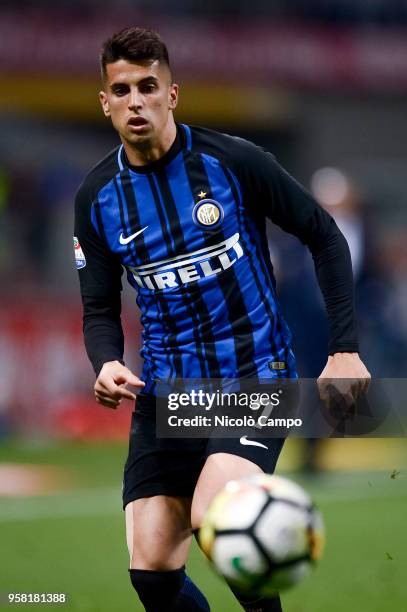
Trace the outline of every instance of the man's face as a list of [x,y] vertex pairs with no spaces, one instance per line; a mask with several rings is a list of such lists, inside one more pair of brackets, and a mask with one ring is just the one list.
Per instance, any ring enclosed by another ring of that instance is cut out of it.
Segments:
[[114,127],[119,133],[122,140],[134,146],[152,143],[159,141],[160,136],[167,125],[172,112],[176,107],[178,96],[178,86],[172,83],[170,71],[167,65],[160,63],[157,59],[153,62],[132,63],[122,59],[106,65],[106,78],[104,84],[104,91],[100,92],[99,96],[105,116],[110,117]]

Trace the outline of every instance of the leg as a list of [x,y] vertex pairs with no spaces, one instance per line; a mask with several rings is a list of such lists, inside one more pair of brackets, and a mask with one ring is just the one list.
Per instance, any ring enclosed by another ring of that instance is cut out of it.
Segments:
[[[259,466],[264,464],[262,458],[258,461],[259,465],[248,459],[235,454],[231,454],[223,452],[216,452],[209,455],[202,470],[196,486],[192,504],[191,519],[194,530],[198,529],[205,513],[212,499],[225,485],[229,480],[241,478],[265,471]],[[234,587],[230,587],[233,593],[246,612],[282,612],[280,599],[278,596],[270,598],[259,598],[254,600]],[[267,443],[269,451],[274,448],[272,463],[267,465],[267,471],[274,471],[275,463],[283,444],[282,440],[275,440]],[[236,452],[240,452],[240,447],[235,447]],[[253,453],[253,447],[250,447],[250,452]],[[272,455],[268,455],[268,462]]]
[[126,519],[126,535],[130,558],[130,569],[137,569],[163,571],[176,569],[185,564],[191,540],[191,533],[190,514],[191,500],[187,498],[159,495],[152,497],[138,499],[128,504],[125,509]]
[[258,473],[262,473],[262,469],[251,461],[239,456],[221,452],[217,452],[208,456],[197,483],[192,501],[191,518],[192,526],[194,530],[199,528],[203,517],[210,503],[217,493],[221,491],[228,481],[234,479],[238,479]]
[[194,488],[204,461],[204,445],[192,440],[169,440],[157,438],[155,426],[155,397],[139,394],[136,409],[132,416],[129,444],[129,452],[124,472],[123,493],[123,506],[126,512],[126,525],[127,539],[130,556],[130,576],[132,584],[148,612],[196,612],[209,610],[209,606],[200,591],[185,574],[184,566],[187,556],[191,538],[190,508]]
[[226,484],[229,480],[243,478],[253,474],[265,472],[270,474],[274,472],[276,464],[284,443],[284,439],[274,438],[261,438],[261,442],[265,443],[263,447],[247,445],[242,445],[238,439],[215,439],[209,439],[206,453],[207,457],[196,484],[192,502],[191,519],[193,530],[199,528],[203,516],[212,500],[216,495]]
[[126,534],[130,557],[130,573],[131,581],[147,612],[209,612],[209,607],[203,595],[185,573],[184,568],[191,540],[190,508],[192,501],[188,498],[160,496],[138,499],[126,505]]

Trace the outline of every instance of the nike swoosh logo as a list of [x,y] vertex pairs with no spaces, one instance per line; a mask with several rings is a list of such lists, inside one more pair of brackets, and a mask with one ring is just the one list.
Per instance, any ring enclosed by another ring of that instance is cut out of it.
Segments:
[[129,236],[124,238],[123,233],[120,235],[119,240],[120,244],[125,245],[126,245],[132,241],[134,239],[148,228],[148,225],[140,230]]
[[268,450],[268,447],[265,445],[256,441],[248,440],[247,437],[248,436],[244,436],[240,438],[240,443],[243,445],[248,445],[260,447],[264,448]]

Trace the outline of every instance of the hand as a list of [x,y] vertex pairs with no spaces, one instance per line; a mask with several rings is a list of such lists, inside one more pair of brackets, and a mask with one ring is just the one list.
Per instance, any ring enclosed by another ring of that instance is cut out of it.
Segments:
[[126,388],[128,384],[142,388],[146,384],[132,373],[128,368],[117,361],[111,361],[104,364],[101,370],[94,386],[94,390],[97,403],[107,407],[115,409],[121,402],[123,398],[132,400],[136,400],[136,395]]
[[330,409],[333,403],[338,406],[338,394],[342,403],[344,402],[349,413],[354,414],[355,408],[355,403],[358,397],[367,392],[370,382],[371,376],[364,364],[357,353],[336,353],[332,356],[329,356],[327,363],[317,382],[321,399]]

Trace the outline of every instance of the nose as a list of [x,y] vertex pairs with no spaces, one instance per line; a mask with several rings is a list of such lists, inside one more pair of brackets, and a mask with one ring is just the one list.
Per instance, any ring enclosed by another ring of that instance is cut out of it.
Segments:
[[137,87],[132,87],[130,90],[129,96],[128,105],[129,110],[134,110],[132,111],[139,110],[142,106],[142,97]]

